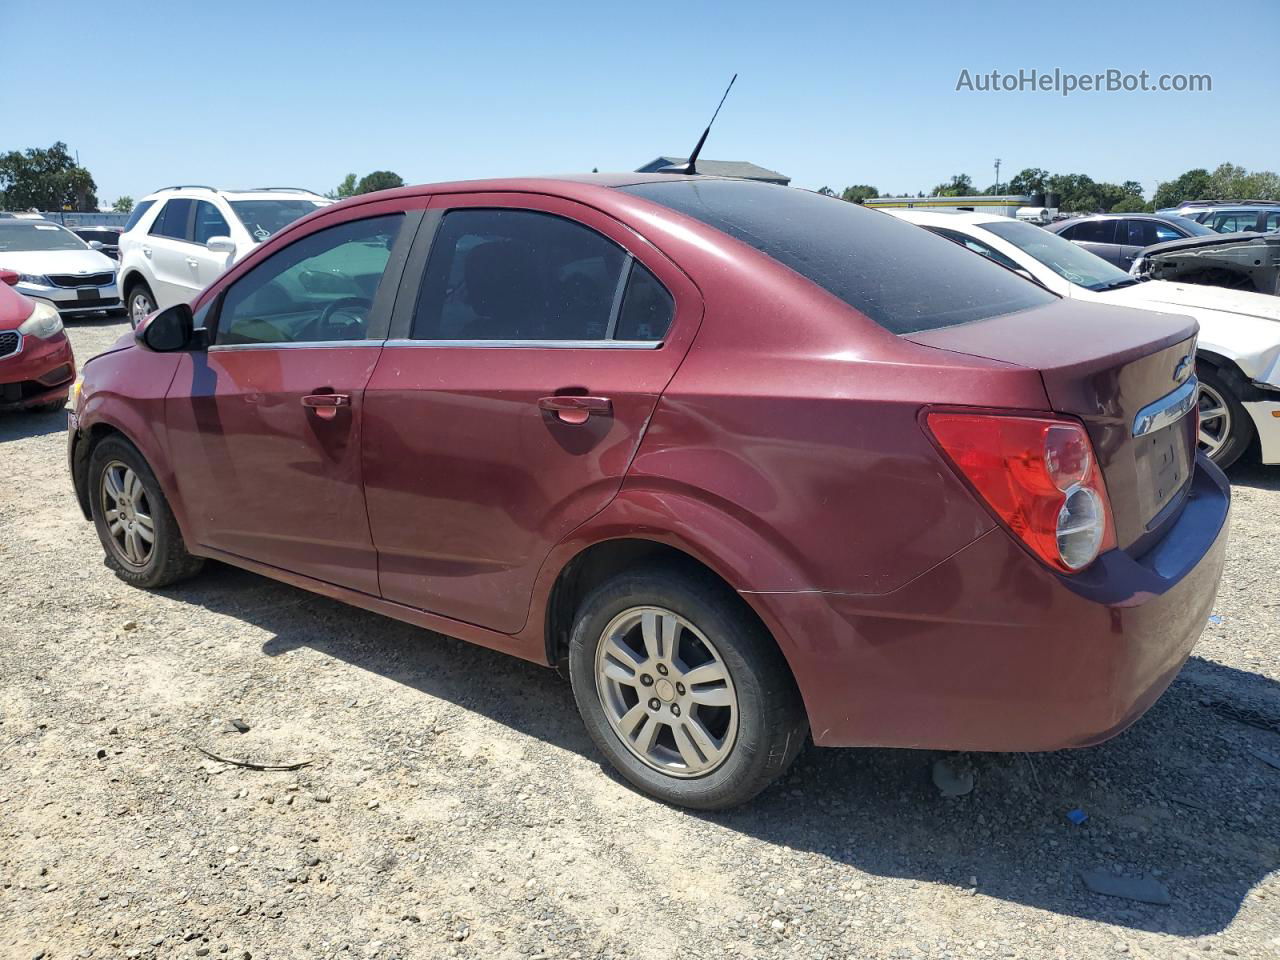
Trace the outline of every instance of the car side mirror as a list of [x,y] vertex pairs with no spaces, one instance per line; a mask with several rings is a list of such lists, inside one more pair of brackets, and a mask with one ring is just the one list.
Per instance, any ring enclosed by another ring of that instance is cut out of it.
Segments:
[[20,274],[16,271],[5,269],[0,269],[0,283],[11,286],[16,286],[19,281]]
[[140,323],[135,331],[135,339],[142,348],[155,352],[174,352],[192,349],[203,349],[207,344],[204,330],[196,331],[194,327],[193,312],[189,304],[180,303],[153,314]]
[[211,252],[227,254],[234,254],[236,251],[235,242],[229,237],[220,235],[211,237],[206,242],[206,248]]
[[95,251],[102,251],[104,248],[104,244],[101,242],[96,240],[92,240],[88,242],[89,248]]

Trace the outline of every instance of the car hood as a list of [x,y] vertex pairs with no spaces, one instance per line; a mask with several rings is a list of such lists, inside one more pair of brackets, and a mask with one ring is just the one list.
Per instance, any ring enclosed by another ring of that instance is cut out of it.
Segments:
[[1250,292],[1234,291],[1212,286],[1153,280],[1096,295],[1107,303],[1194,317],[1200,326],[1198,349],[1229,358],[1253,381],[1280,387],[1280,321],[1280,298]]
[[1143,248],[1140,256],[1147,257],[1152,255],[1182,250],[1220,245],[1256,242],[1260,244],[1274,243],[1280,245],[1280,233],[1261,234],[1254,232],[1231,233],[1193,236],[1159,243]]
[[0,252],[0,267],[24,273],[45,275],[53,274],[97,273],[117,270],[117,263],[100,252],[90,249],[76,250],[19,251]]
[[6,285],[0,283],[0,331],[17,329],[24,321],[30,317],[35,303]]
[[1106,292],[1108,301],[1129,306],[1159,308],[1167,306],[1188,309],[1197,308],[1276,321],[1280,321],[1280,298],[1255,292],[1231,290],[1221,287],[1172,281],[1152,280]]

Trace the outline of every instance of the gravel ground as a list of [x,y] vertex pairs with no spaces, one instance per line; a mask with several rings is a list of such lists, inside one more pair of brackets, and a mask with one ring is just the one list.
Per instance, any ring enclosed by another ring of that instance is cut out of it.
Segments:
[[[153,595],[129,589],[102,567],[100,546],[72,500],[64,462],[63,415],[0,415],[0,463],[9,491],[0,503],[0,927],[0,957],[103,957],[662,958],[743,956],[788,958],[1201,956],[1280,957],[1280,768],[1280,705],[1280,470],[1245,464],[1235,471],[1234,533],[1216,615],[1179,680],[1138,725],[1106,745],[1081,752],[952,757],[976,782],[968,795],[946,799],[931,781],[932,752],[807,750],[788,777],[742,811],[704,816],[664,807],[635,794],[604,768],[578,721],[568,687],[551,672],[215,564],[192,582]],[[1164,906],[1091,892],[1081,874],[1093,869],[1129,887],[1142,878]],[[112,342],[123,323],[73,325],[76,354],[85,358]],[[213,761],[196,747],[225,757],[310,765],[295,771],[256,771]]]

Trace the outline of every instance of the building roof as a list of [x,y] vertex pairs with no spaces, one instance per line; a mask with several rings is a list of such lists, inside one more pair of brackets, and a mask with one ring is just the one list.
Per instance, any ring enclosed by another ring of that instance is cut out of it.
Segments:
[[[697,161],[697,173],[705,175],[749,179],[788,185],[791,178],[785,174],[745,161],[726,161],[703,159]],[[687,157],[661,156],[638,168],[636,172],[647,173],[656,172],[664,167],[686,163]]]

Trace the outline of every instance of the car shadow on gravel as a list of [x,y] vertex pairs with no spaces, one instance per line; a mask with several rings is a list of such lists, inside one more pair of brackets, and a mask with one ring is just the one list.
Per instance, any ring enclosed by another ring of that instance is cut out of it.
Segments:
[[1225,471],[1233,487],[1244,486],[1264,490],[1280,490],[1280,465],[1266,465],[1262,464],[1255,450]]
[[12,441],[43,436],[67,431],[67,414],[65,408],[56,411],[42,412],[16,410],[10,411],[0,411],[0,444]]
[[[805,851],[869,874],[953,886],[958,894],[991,897],[1109,924],[1185,936],[1213,934],[1227,928],[1252,888],[1280,866],[1280,772],[1255,755],[1280,756],[1280,683],[1193,657],[1171,688],[1134,727],[1100,747],[1043,754],[944,754],[930,751],[807,749],[788,776],[741,810],[691,815],[775,846]],[[548,669],[385,618],[216,563],[201,577],[169,592],[172,597],[245,621],[274,634],[262,649],[272,657],[305,647],[473,711],[512,729],[601,762],[603,774],[619,779],[605,766],[579,722],[568,685]],[[1080,873],[1094,868],[1154,879],[1169,892],[1171,904],[1162,906],[1093,894],[1083,884]],[[965,796],[944,799],[930,779],[931,764],[944,756],[973,770],[976,786]],[[1066,817],[1076,809],[1088,815],[1079,826]]]

